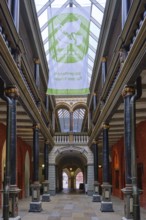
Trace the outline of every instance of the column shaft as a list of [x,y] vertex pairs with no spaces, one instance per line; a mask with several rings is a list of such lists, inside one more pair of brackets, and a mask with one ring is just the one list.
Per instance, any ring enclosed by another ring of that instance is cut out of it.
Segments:
[[45,98],[45,103],[46,111],[49,112],[49,96],[47,94]]
[[126,21],[129,7],[129,0],[122,0],[122,14],[121,12],[122,16],[122,30]]
[[125,180],[126,184],[130,184],[132,183],[131,178],[131,120],[130,103],[131,95],[128,95],[124,97],[124,125],[125,129],[124,136],[125,154]]
[[95,112],[97,105],[97,97],[95,93],[93,96],[93,109]]
[[45,166],[44,175],[45,180],[48,180],[48,155],[49,157],[48,152],[48,145],[46,142],[44,145],[44,162]]
[[36,85],[39,90],[40,87],[40,66],[39,62],[40,64],[39,59],[36,59],[34,60],[35,64],[34,69],[34,73]]
[[10,145],[10,154],[11,156],[10,161],[11,167],[10,165],[11,179],[10,181],[11,185],[16,185],[16,153],[17,149],[16,148],[16,101],[15,99],[11,99],[12,103],[11,119],[11,130]]
[[103,129],[103,182],[108,182],[109,184],[109,150],[108,135],[108,128],[109,127]]
[[18,33],[19,31],[19,21],[20,17],[19,19],[20,15],[20,4],[19,0],[8,0],[8,6],[11,12],[14,22],[15,26],[17,30]]
[[94,162],[94,181],[98,181],[98,146],[95,142],[93,145]]
[[38,182],[39,180],[39,129],[37,125],[35,125],[33,129],[33,181],[36,182],[34,181]]
[[104,56],[102,59],[102,87],[103,87],[105,82],[107,73],[107,68],[106,59]]
[[70,112],[70,132],[73,132],[73,112]]
[[127,219],[133,219],[133,207],[132,203],[133,199],[132,190],[132,178],[131,167],[132,169],[131,162],[131,149],[132,131],[132,126],[131,128],[132,123],[130,103],[132,97],[134,93],[134,88],[130,86],[125,86],[122,93],[124,100],[124,141],[125,167],[125,188],[123,189],[122,190],[124,194],[124,204],[125,202],[124,209],[124,216],[122,219],[126,220]]

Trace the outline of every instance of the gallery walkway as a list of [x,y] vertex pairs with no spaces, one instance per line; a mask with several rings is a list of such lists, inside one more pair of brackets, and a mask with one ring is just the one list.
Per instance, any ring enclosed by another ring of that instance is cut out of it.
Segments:
[[[51,196],[51,201],[49,202],[43,202],[42,205],[43,211],[40,213],[32,213],[28,212],[31,199],[31,198],[19,201],[19,216],[20,216],[22,220],[110,220],[108,219],[117,220],[121,220],[121,217],[123,217],[124,204],[122,203],[124,202],[119,199],[114,197],[112,197],[114,212],[106,213],[101,212],[100,209],[100,203],[98,203],[92,202],[92,197],[90,197],[84,194],[75,194],[61,193],[63,194],[58,194],[55,196]],[[142,209],[141,210],[141,220],[146,220],[146,210]]]

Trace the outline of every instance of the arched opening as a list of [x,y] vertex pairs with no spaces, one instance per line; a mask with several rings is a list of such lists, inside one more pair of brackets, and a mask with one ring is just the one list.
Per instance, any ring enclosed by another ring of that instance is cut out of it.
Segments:
[[76,189],[81,189],[81,187],[84,181],[83,178],[83,172],[79,169],[78,168],[78,172],[76,176]]
[[2,153],[2,165],[1,163],[2,169],[2,179],[1,177],[2,181],[3,184],[4,180],[5,170],[6,160],[6,140],[3,146]]
[[[1,178],[2,182],[1,186],[2,190],[4,186],[4,177],[5,173],[6,159],[6,142],[5,140],[2,150],[2,155],[1,168],[2,168],[1,171]],[[1,193],[1,201],[3,205],[3,197]]]
[[58,110],[57,108],[57,113],[60,124],[60,128],[61,132],[69,132],[70,130],[70,114],[68,110],[64,108],[59,108]]
[[74,109],[73,116],[73,132],[81,132],[83,120],[85,115],[85,109],[83,108],[79,108],[75,110]]
[[[79,189],[80,184],[84,185],[86,183],[87,179],[87,161],[85,156],[79,151],[79,152],[74,149],[75,150],[69,150],[69,147],[68,150],[63,153],[61,151],[60,155],[59,153],[56,159],[56,174],[57,172],[56,179],[56,184],[57,190],[58,192],[64,190],[64,189],[68,189],[68,192],[72,192],[77,190],[78,189]],[[80,173],[79,175],[77,174]]]
[[27,150],[25,158],[25,181],[24,179],[25,183],[25,197],[28,197],[30,192],[30,163],[29,154]]
[[64,169],[62,175],[63,185],[63,189],[68,189],[68,187],[69,181],[68,183],[69,180],[68,175],[65,171]]

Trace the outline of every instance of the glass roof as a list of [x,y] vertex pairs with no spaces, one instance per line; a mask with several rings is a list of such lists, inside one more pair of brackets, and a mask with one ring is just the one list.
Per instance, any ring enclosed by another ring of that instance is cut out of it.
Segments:
[[36,8],[40,27],[46,55],[46,57],[49,64],[49,43],[48,32],[49,34],[48,25],[49,15],[48,15],[52,7],[53,8],[59,8],[57,13],[59,13],[65,9],[65,8],[70,6],[79,8],[82,11],[84,11],[84,7],[90,6],[90,28],[89,39],[88,60],[88,82],[90,86],[90,81],[94,64],[95,57],[97,48],[100,31],[101,26],[102,22],[103,14],[106,1],[107,0],[35,0]]

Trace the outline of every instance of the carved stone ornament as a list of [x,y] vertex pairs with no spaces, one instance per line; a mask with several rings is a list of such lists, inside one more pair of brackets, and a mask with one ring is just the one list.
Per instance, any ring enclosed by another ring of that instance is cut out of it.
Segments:
[[11,98],[18,98],[20,94],[19,95],[19,91],[17,87],[15,86],[8,86],[5,90],[5,95]]
[[133,95],[135,91],[134,87],[130,86],[125,86],[122,92],[122,95],[123,97]]
[[32,128],[35,129],[40,129],[40,124],[38,123],[36,124],[34,124]]
[[103,122],[102,127],[104,129],[109,129],[110,127],[108,123]]

